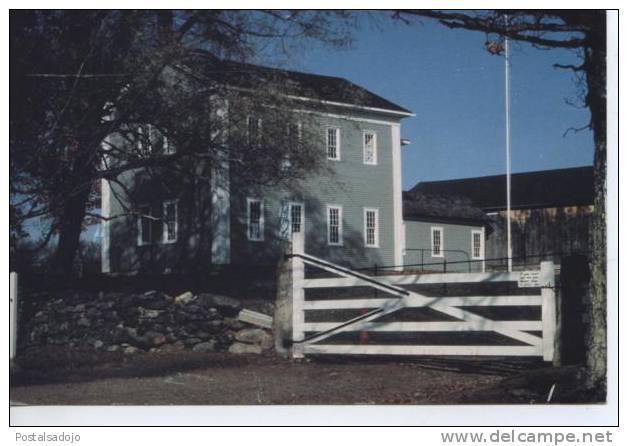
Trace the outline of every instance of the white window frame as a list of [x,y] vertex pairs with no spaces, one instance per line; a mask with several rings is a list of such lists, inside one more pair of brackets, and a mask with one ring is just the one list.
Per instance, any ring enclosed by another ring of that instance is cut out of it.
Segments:
[[[377,165],[378,163],[377,136],[377,132],[370,130],[364,130],[362,134],[363,156],[363,164],[370,165]],[[367,152],[366,137],[367,133],[373,136],[373,160],[367,163],[367,155],[366,157]]]
[[[264,203],[262,199],[252,198],[247,198],[247,218],[246,222],[247,238],[250,241],[256,241],[254,242],[264,241]],[[256,202],[260,203],[260,218],[259,220],[260,234],[259,238],[255,237],[252,237],[251,226],[251,203],[256,203]]]
[[[328,160],[339,161],[341,160],[341,155],[340,128],[338,127],[328,126],[330,127],[326,127],[325,133],[326,149],[326,155]],[[335,130],[336,148],[336,157],[330,157],[329,154],[330,145],[329,144],[329,133],[331,130]]]
[[[162,207],[162,243],[167,244],[176,243],[178,239],[178,200],[167,200],[163,202]],[[166,218],[166,212],[167,206],[172,205],[170,204],[174,204],[174,239],[168,239],[168,228]]]
[[293,206],[300,206],[301,210],[300,215],[300,233],[304,233],[305,229],[305,210],[304,203],[300,202],[288,202],[288,213],[289,213],[288,217],[289,231],[288,231],[290,239],[293,233],[292,230],[293,221],[292,216],[293,216],[292,211]]
[[[288,123],[286,130],[287,142],[291,145],[292,139],[292,132],[293,126],[296,128],[297,134],[295,141],[298,146],[301,144],[302,136],[302,125],[300,121],[295,123]],[[281,163],[281,170],[286,171],[292,167],[291,152],[299,147],[288,147],[288,152],[283,155]]]
[[293,232],[292,231],[293,220],[292,217],[292,208],[295,206],[301,206],[301,212],[300,214],[301,218],[301,233],[303,233],[305,229],[305,207],[303,202],[291,201],[283,201],[281,205],[279,229],[279,238],[287,240],[291,240]]
[[[433,226],[430,228],[431,240],[431,256],[440,258],[444,257],[444,231],[443,227]],[[440,235],[440,252],[439,254],[435,254],[434,247],[434,233],[439,231]]]
[[148,209],[148,215],[152,216],[153,212],[152,211],[152,207],[149,205],[139,205],[138,208],[139,212],[137,216],[137,246],[144,246],[149,245],[153,243],[153,239],[152,220],[148,219],[151,224],[149,226],[149,241],[143,241],[143,237],[142,220],[147,217],[143,217],[144,214],[143,209]]
[[[137,149],[139,153],[143,156],[150,156],[152,153],[152,139],[151,141],[152,133],[152,124],[143,124],[138,126],[137,131],[138,136],[137,143]],[[147,146],[145,150],[144,146],[144,129],[146,129],[148,133],[147,138],[146,136]]]
[[[137,132],[138,136],[137,143],[137,149],[142,156],[151,156],[154,152],[153,140],[152,139],[155,129],[152,124],[144,124],[138,126]],[[171,144],[167,136],[162,131],[158,130],[158,131],[162,138],[161,154],[166,155],[172,155],[176,153],[176,147]],[[144,150],[144,130],[146,129],[148,133],[146,138],[147,144],[146,150]]]
[[[332,204],[328,204],[326,207],[327,233],[327,242],[329,246],[343,246],[343,209],[341,205]],[[333,209],[338,209],[338,242],[331,242],[331,227],[330,210]]]
[[171,145],[168,136],[162,133],[162,146],[163,154],[166,155],[172,155],[176,153],[176,148],[172,143]]
[[[472,230],[471,233],[471,258],[474,260],[484,260],[485,255],[484,246],[484,242],[483,231],[481,230]],[[478,235],[480,239],[480,252],[479,256],[475,256],[475,252],[474,247],[475,249],[474,239],[476,235]]]
[[[379,212],[378,208],[364,208],[363,213],[363,218],[364,222],[363,226],[364,236],[364,243],[365,247],[370,248],[379,248]],[[374,241],[373,245],[368,243],[367,230],[367,214],[372,211],[375,215]]]

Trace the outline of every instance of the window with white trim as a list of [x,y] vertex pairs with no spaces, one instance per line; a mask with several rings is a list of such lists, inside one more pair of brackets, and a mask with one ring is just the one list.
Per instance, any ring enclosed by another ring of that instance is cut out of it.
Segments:
[[363,131],[363,164],[376,165],[377,163],[377,134],[373,131]]
[[364,208],[364,238],[366,247],[379,247],[378,221],[378,209],[370,208]]
[[343,241],[342,214],[342,206],[328,205],[327,208],[327,216],[328,238],[328,245],[342,245]]
[[293,234],[302,232],[303,228],[303,205],[300,203],[290,203],[290,232]]
[[153,242],[152,233],[152,229],[154,221],[152,217],[152,208],[148,205],[139,206],[137,218],[137,222],[138,234],[137,242],[138,246],[141,246],[149,244]]
[[250,241],[262,241],[264,238],[264,228],[263,203],[261,200],[248,198],[247,201],[247,236]]
[[159,154],[170,155],[176,153],[175,145],[171,143],[166,135],[156,127],[151,124],[145,124],[137,126],[137,142],[136,146],[139,153],[144,157],[150,156],[154,153]]
[[301,143],[301,122],[295,123],[290,123],[287,128],[287,137],[288,145],[284,154],[282,158],[282,162],[281,166],[283,170],[287,170],[292,166],[291,157],[291,153],[298,151],[299,147]]
[[280,223],[279,228],[279,233],[280,237],[287,240],[291,238],[293,233],[299,233],[303,231],[304,223],[304,207],[303,203],[297,202],[284,202],[281,207]]
[[247,139],[249,147],[258,147],[261,143],[261,135],[262,119],[254,116],[247,116]]
[[443,228],[439,227],[431,227],[431,235],[432,257],[444,257],[443,250],[444,243],[443,234]]
[[136,135],[137,139],[136,143],[136,147],[139,153],[143,157],[147,157],[151,155],[152,151],[152,145],[151,141],[152,135],[152,125],[148,124],[146,125],[139,125],[137,128],[137,133]]
[[327,154],[327,158],[331,160],[340,160],[340,129],[335,127],[328,127],[326,131],[326,140]]
[[481,230],[471,230],[472,238],[472,245],[471,249],[472,253],[472,259],[484,259],[484,247],[483,234]]
[[162,219],[163,227],[163,243],[172,243],[176,242],[178,234],[178,204],[177,200],[163,201]]
[[162,151],[164,155],[171,155],[176,153],[176,148],[174,144],[169,140],[168,136],[161,134],[161,143]]

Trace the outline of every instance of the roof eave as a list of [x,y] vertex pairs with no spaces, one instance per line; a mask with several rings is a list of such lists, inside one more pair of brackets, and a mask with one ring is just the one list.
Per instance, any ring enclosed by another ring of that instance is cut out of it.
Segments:
[[389,114],[403,118],[408,117],[415,117],[416,114],[412,112],[365,106],[361,105],[325,100],[300,96],[292,95],[287,95],[285,96],[291,99],[310,102],[314,102],[320,104],[331,106],[351,108],[372,112]]
[[473,218],[457,217],[437,216],[419,215],[415,214],[413,215],[404,215],[403,218],[404,221],[431,222],[435,222],[466,225],[487,226],[490,224],[490,220],[487,218]]

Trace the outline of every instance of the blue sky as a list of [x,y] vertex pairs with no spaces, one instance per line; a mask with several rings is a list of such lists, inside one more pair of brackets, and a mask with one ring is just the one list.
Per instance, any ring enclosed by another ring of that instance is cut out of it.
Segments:
[[[413,111],[417,117],[405,119],[402,124],[402,137],[412,139],[412,145],[403,148],[403,188],[408,189],[419,181],[449,179],[505,173],[504,74],[504,58],[490,55],[484,48],[485,34],[477,32],[448,29],[426,18],[421,24],[409,26],[383,19],[377,29],[364,22],[354,36],[354,42],[350,49],[336,50],[315,42],[287,59],[288,68],[315,73],[343,77]],[[513,43],[511,53],[511,113],[513,172],[591,165],[593,160],[593,144],[591,131],[563,134],[571,127],[583,127],[589,120],[588,110],[568,105],[567,101],[577,102],[579,89],[571,71],[553,68],[554,63],[577,63],[576,53],[566,50],[540,50],[526,44]]]

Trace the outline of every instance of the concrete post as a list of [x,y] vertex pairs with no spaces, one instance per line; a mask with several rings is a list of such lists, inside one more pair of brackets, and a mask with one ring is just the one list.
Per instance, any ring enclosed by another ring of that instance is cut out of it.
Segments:
[[275,304],[273,323],[273,331],[275,350],[281,356],[287,358],[290,354],[290,347],[292,336],[292,265],[290,257],[287,255],[292,253],[292,240],[284,244],[282,256],[279,261],[277,273],[277,292]]
[[[304,294],[303,283],[305,274],[304,267],[304,263],[302,258],[295,256],[291,256],[292,282],[292,338],[293,342],[303,341],[304,337],[303,324],[304,326],[304,313],[303,309],[304,303]],[[292,233],[292,254],[304,254],[304,232]],[[294,343],[292,347],[292,358],[300,358],[304,357],[302,344]]]
[[545,261],[540,263],[540,280],[542,300],[542,328],[543,350],[543,359],[546,361],[553,361],[554,357],[556,337],[556,302],[554,289],[555,285],[554,266],[553,262]]

